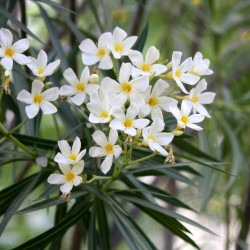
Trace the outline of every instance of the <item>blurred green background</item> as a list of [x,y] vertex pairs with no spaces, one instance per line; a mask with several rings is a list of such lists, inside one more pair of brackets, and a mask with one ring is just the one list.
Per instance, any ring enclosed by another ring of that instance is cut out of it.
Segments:
[[[115,1],[111,0],[75,1],[54,1],[79,13],[76,17],[45,3],[41,3],[52,21],[66,53],[74,48],[76,59],[72,67],[80,71],[83,67],[81,60],[81,54],[77,47],[82,36],[78,34],[78,39],[72,38],[71,33],[77,32],[66,24],[63,15],[67,15],[77,25],[84,36],[97,37],[104,31],[112,31],[115,26],[119,26],[130,34],[139,35],[148,23],[149,27],[144,53],[152,44],[160,50],[162,59],[171,59],[172,51],[183,51],[183,59],[193,55],[199,50],[211,63],[210,68],[214,71],[214,75],[207,78],[208,84],[208,91],[214,91],[217,95],[214,103],[207,107],[213,119],[206,119],[203,123],[204,131],[197,134],[195,143],[203,150],[220,160],[225,169],[237,177],[231,177],[209,169],[196,167],[204,177],[193,181],[199,186],[194,188],[163,177],[156,181],[158,186],[175,194],[183,201],[199,211],[199,214],[183,212],[187,216],[205,225],[221,237],[216,237],[192,228],[193,238],[202,249],[238,249],[249,249],[250,245],[249,229],[250,219],[250,184],[249,180],[250,158],[250,42],[250,1],[238,0],[159,0]],[[52,226],[54,209],[47,210],[13,217],[0,241],[0,249],[9,249],[35,236]],[[182,241],[174,237],[149,218],[141,215],[134,211],[135,215],[141,226],[152,235],[151,239],[161,249],[178,249],[183,250],[194,249]],[[42,40],[46,45],[47,52],[53,57],[53,43],[48,36],[47,26],[35,1],[26,1],[27,21],[28,28]],[[42,118],[41,133],[42,138],[56,139],[65,133],[64,123],[59,119],[51,116]],[[7,187],[13,181],[13,177],[21,174],[18,169],[13,175],[13,170],[5,166],[4,171],[0,168],[0,189]],[[114,241],[115,249],[129,249],[114,230]],[[70,249],[73,229],[66,234],[63,249]],[[15,6],[12,14],[21,20],[20,4]],[[30,36],[31,45],[38,50],[44,47]],[[30,202],[40,194],[36,193],[29,198]],[[148,178],[144,180],[149,183],[156,180]],[[37,170],[32,168],[29,173]],[[10,24],[14,29],[16,25]]]

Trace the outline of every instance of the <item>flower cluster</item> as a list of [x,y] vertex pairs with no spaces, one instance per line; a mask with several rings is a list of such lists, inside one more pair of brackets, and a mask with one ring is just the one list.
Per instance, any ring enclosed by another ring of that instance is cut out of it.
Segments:
[[[211,117],[203,105],[212,103],[216,93],[205,92],[207,83],[203,76],[210,75],[214,72],[209,67],[209,59],[203,59],[201,52],[197,52],[193,58],[190,57],[181,62],[182,52],[173,51],[172,59],[168,64],[161,62],[159,50],[153,46],[149,48],[144,57],[141,52],[132,49],[137,39],[136,35],[129,38],[125,31],[116,26],[113,33],[107,32],[99,37],[97,44],[86,38],[79,46],[82,53],[82,61],[85,66],[79,78],[71,68],[66,69],[63,74],[67,83],[59,88],[55,87],[46,89],[50,84],[43,83],[46,77],[52,74],[60,63],[60,59],[50,63],[46,54],[42,49],[38,54],[37,59],[20,54],[29,48],[29,43],[27,39],[22,39],[12,45],[12,36],[10,31],[2,28],[0,32],[0,54],[2,67],[11,71],[13,60],[21,64],[26,64],[37,78],[32,84],[31,93],[23,89],[17,96],[18,100],[28,105],[25,109],[27,115],[30,119],[36,116],[40,109],[45,114],[55,113],[58,109],[51,102],[56,100],[61,95],[74,105],[82,106],[88,115],[90,124],[100,124],[100,130],[95,131],[92,135],[93,141],[99,146],[94,146],[89,149],[89,156],[104,158],[100,165],[100,169],[105,175],[111,168],[116,158],[116,168],[120,154],[124,154],[124,164],[127,163],[134,147],[145,146],[164,156],[168,155],[167,147],[172,141],[175,135],[181,135],[186,127],[195,130],[203,129],[195,123],[201,123],[205,117]],[[80,176],[84,167],[83,157],[87,150],[81,150],[81,141],[77,136],[71,149],[66,140],[57,142],[61,152],[56,155],[54,161],[58,163],[63,174],[52,174],[47,181],[52,184],[62,184],[61,191],[65,194],[69,193],[73,186],[77,186],[85,180]],[[168,116],[175,116],[177,125],[170,131],[166,131],[164,119]],[[96,71],[97,68],[104,70],[113,70],[115,77],[106,76],[102,78]],[[129,58],[130,62],[121,62],[121,58],[125,57]],[[91,74],[89,66],[97,64]],[[190,89],[190,85],[195,87]]]

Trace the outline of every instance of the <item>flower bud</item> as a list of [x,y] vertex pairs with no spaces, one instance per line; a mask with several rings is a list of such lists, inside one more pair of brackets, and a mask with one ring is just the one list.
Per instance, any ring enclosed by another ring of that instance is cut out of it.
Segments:
[[42,167],[46,167],[48,163],[48,159],[47,158],[43,156],[44,157],[37,157],[36,160],[36,164],[40,165]]
[[176,136],[181,136],[184,132],[185,131],[179,130],[173,130],[172,133]]
[[99,76],[96,74],[91,74],[89,78],[89,83],[97,83],[99,79]]

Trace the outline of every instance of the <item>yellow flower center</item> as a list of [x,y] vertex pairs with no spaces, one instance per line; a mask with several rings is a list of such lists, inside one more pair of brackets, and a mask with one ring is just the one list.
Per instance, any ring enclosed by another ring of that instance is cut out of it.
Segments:
[[101,58],[105,56],[106,52],[106,50],[102,48],[100,49],[99,50],[97,54],[98,56],[99,57]]
[[71,154],[67,157],[70,159],[74,161],[78,160],[77,159],[77,155],[73,153],[74,154]]
[[71,172],[68,172],[65,177],[67,178],[65,179],[69,182],[73,181],[75,177],[75,174]]
[[116,44],[115,47],[115,51],[121,53],[123,50],[123,45],[121,44]]
[[109,117],[109,112],[106,110],[102,111],[100,114],[100,118],[105,119]]
[[85,86],[84,83],[78,83],[76,86],[76,90],[79,92],[83,92],[85,90]]
[[158,104],[159,103],[157,98],[155,97],[151,97],[148,102],[151,107],[156,107]]
[[37,104],[41,104],[41,103],[43,99],[41,95],[38,95],[34,96],[34,103]]
[[141,69],[145,72],[149,72],[151,69],[151,65],[149,64],[145,64],[141,66],[143,67]]
[[105,146],[105,150],[106,154],[112,154],[113,152],[113,145],[112,144],[108,144]]
[[12,57],[15,51],[13,49],[9,48],[8,48],[6,49],[5,50],[5,56]]
[[154,144],[156,142],[156,138],[152,135],[148,135],[147,139],[149,140],[149,139],[153,140]]
[[181,72],[178,68],[175,73],[175,76],[178,78],[182,77],[181,76]]
[[125,118],[124,124],[125,128],[133,127],[132,126],[132,120],[128,118],[126,120]]
[[131,84],[127,83],[124,83],[122,86],[122,91],[128,93],[130,93],[132,89],[132,88]]
[[187,124],[189,122],[189,118],[187,116],[183,115],[181,118],[181,121],[185,124]]
[[44,73],[45,69],[43,68],[39,68],[37,71],[38,76],[39,75]]
[[198,98],[195,94],[192,98],[192,102],[196,103],[198,100]]

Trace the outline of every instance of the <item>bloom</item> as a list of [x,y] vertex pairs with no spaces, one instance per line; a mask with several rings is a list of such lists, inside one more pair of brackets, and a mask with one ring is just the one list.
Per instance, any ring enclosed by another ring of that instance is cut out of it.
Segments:
[[88,84],[89,78],[89,70],[87,66],[83,69],[81,76],[79,81],[74,71],[70,68],[69,68],[63,72],[64,77],[71,86],[67,85],[62,86],[60,89],[60,95],[67,96],[74,96],[69,99],[74,103],[74,104],[80,106],[84,101],[87,93],[89,96],[93,91],[98,89],[100,87],[96,84]]
[[196,114],[189,116],[191,112],[192,106],[190,105],[186,105],[186,102],[183,101],[181,105],[181,110],[176,106],[170,106],[170,110],[177,120],[178,125],[177,128],[183,128],[188,127],[195,130],[202,130],[202,128],[201,127],[194,124],[194,123],[198,123],[204,120],[204,116],[200,114]]
[[135,103],[131,103],[127,111],[126,116],[121,108],[114,107],[112,114],[112,115],[116,118],[111,121],[110,126],[112,128],[118,130],[120,130],[129,135],[134,136],[136,135],[136,129],[142,129],[146,127],[149,123],[150,121],[147,119],[135,119],[135,118],[138,114],[138,109]]
[[183,52],[174,51],[172,55],[172,76],[173,78],[184,93],[188,93],[183,84],[184,83],[191,85],[193,85],[198,82],[200,78],[199,76],[188,73],[188,72],[192,67],[192,58],[190,57],[185,60],[180,64],[182,53]]
[[38,76],[38,79],[42,81],[44,81],[45,77],[53,74],[55,69],[57,68],[60,63],[60,61],[59,59],[55,61],[50,63],[47,66],[48,58],[46,53],[44,50],[40,50],[38,54],[37,59],[30,57],[29,58],[31,61],[32,62],[26,65],[32,70],[32,71],[34,75]]
[[91,147],[89,151],[89,155],[92,157],[102,157],[106,156],[100,167],[101,171],[105,174],[109,171],[112,165],[113,159],[113,157],[117,158],[120,156],[122,149],[119,145],[115,145],[115,142],[116,144],[118,138],[118,134],[116,130],[112,129],[110,129],[109,136],[107,139],[105,135],[102,131],[99,130],[95,132],[92,136],[93,140],[101,147]]
[[188,71],[188,73],[200,76],[205,75],[209,75],[213,74],[213,71],[209,69],[210,62],[209,59],[202,59],[202,54],[199,52],[197,52],[194,57],[193,62],[192,68]]
[[202,105],[203,104],[208,104],[212,103],[214,99],[216,94],[212,92],[208,92],[200,93],[203,91],[207,88],[207,83],[205,79],[202,79],[196,86],[196,87],[191,90],[189,95],[184,98],[186,99],[182,102],[185,102],[185,105],[191,105],[192,108],[193,106],[193,113],[197,113],[195,112],[197,111],[201,114],[209,118],[211,118],[207,111]]
[[59,163],[68,164],[74,164],[80,161],[86,153],[86,149],[80,151],[81,147],[81,142],[79,138],[80,137],[76,137],[74,141],[71,149],[67,141],[66,140],[62,140],[58,142],[58,146],[61,152],[62,153],[58,152],[53,160]]
[[131,50],[131,48],[134,44],[137,38],[137,36],[135,36],[127,37],[127,33],[125,31],[118,27],[116,27],[113,32],[113,36],[112,37],[109,41],[107,45],[107,46],[111,51],[114,57],[114,58],[119,59],[122,57],[120,56],[127,56],[128,54]]
[[161,109],[165,110],[166,112],[170,112],[169,107],[171,105],[177,105],[178,102],[174,99],[166,96],[169,85],[168,83],[161,79],[159,79],[152,88],[152,86],[147,87],[149,88],[144,92],[145,101],[145,104],[140,107],[139,112],[139,117],[144,117],[148,115],[151,112],[152,121],[158,118],[163,120],[163,117]]
[[1,61],[1,65],[7,70],[12,70],[13,66],[13,60],[22,65],[24,65],[30,63],[31,61],[28,57],[22,54],[23,52],[29,48],[30,44],[28,39],[27,38],[21,39],[13,44],[12,45],[13,39],[12,33],[7,29],[1,27],[0,32],[0,46],[1,44],[0,53],[0,57],[2,57]]
[[113,106],[123,106],[128,98],[132,102],[134,102],[139,106],[143,105],[145,102],[143,97],[142,92],[146,90],[149,85],[149,80],[148,76],[142,76],[134,79],[130,81],[129,80],[132,70],[132,65],[129,63],[122,63],[119,74],[119,83],[112,79],[108,77],[106,77],[102,80],[101,85],[101,89],[102,91],[107,93],[110,99],[110,104]]
[[31,94],[26,90],[21,90],[17,96],[17,100],[29,105],[25,107],[25,109],[27,116],[31,119],[35,117],[38,113],[40,108],[44,114],[52,114],[56,112],[57,112],[57,108],[49,101],[54,101],[58,98],[59,92],[59,88],[55,87],[48,89],[43,92],[42,93],[43,86],[44,88],[44,83],[37,79],[32,82]]
[[53,184],[64,184],[60,186],[60,189],[63,194],[68,194],[74,186],[77,186],[81,184],[82,182],[82,177],[77,175],[81,174],[84,168],[84,161],[82,160],[75,164],[74,164],[72,168],[71,167],[69,164],[65,164],[59,163],[59,167],[63,174],[52,174],[47,178],[48,183]]
[[109,32],[105,32],[107,33],[104,33],[99,37],[97,47],[96,44],[90,39],[86,39],[82,41],[79,47],[82,52],[83,52],[82,56],[82,60],[85,65],[91,65],[95,64],[99,62],[98,68],[103,69],[111,69],[113,66],[112,60],[110,56],[110,51],[107,47],[107,45],[108,41],[112,38],[112,34]]
[[151,46],[148,50],[145,57],[145,60],[143,60],[143,55],[139,51],[133,50],[128,54],[128,56],[131,61],[136,67],[133,67],[132,72],[132,74],[133,78],[138,76],[141,75],[149,75],[153,73],[157,76],[161,74],[167,70],[167,67],[161,64],[154,64],[159,58],[160,56],[159,51],[153,46]]
[[152,124],[152,125],[143,129],[142,133],[144,141],[146,142],[152,151],[157,151],[161,154],[167,157],[168,153],[162,146],[167,146],[173,140],[174,136],[172,133],[161,132],[164,128],[164,122],[160,119],[156,119]]

